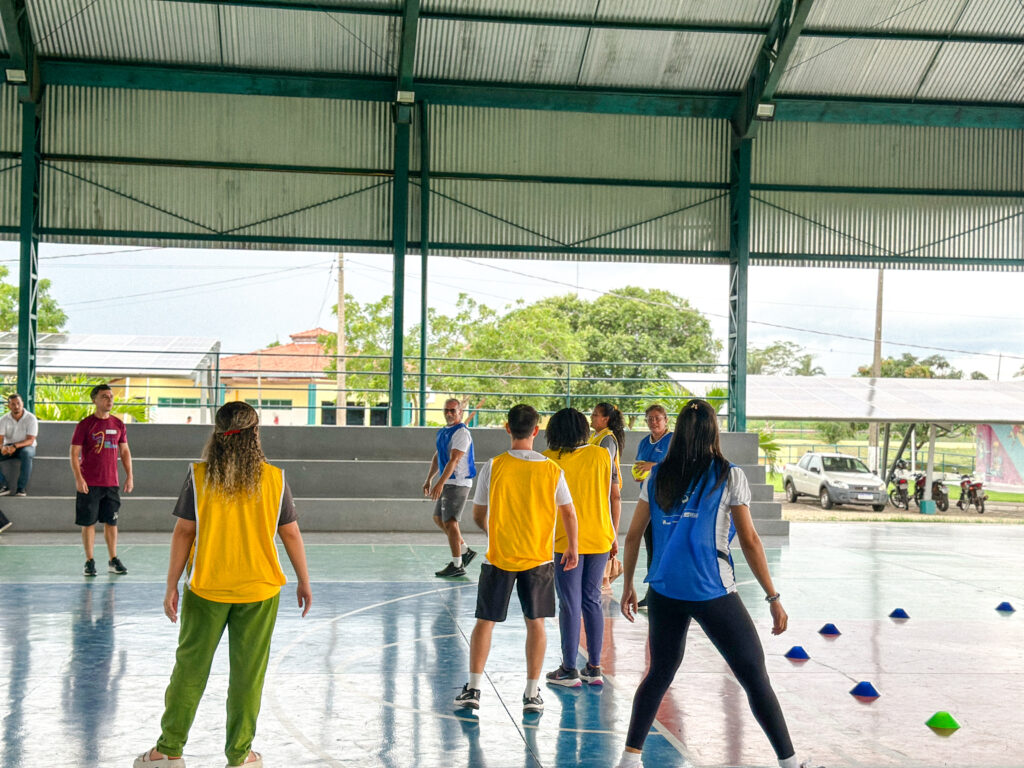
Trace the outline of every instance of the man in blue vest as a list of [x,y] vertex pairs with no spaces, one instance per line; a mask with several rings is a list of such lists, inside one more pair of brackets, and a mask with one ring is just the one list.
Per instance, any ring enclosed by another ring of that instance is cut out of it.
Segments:
[[458,399],[448,399],[444,406],[444,415],[447,426],[438,430],[436,437],[436,450],[433,456],[427,478],[423,485],[423,492],[436,502],[433,517],[435,523],[446,533],[453,557],[444,569],[434,574],[439,577],[460,577],[466,575],[466,568],[477,553],[468,547],[462,537],[459,524],[476,472],[471,434],[467,426],[462,423],[462,405]]

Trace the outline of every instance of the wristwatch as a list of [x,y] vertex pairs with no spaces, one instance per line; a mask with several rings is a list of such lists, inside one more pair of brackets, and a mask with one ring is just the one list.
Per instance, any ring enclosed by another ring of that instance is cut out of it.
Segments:
[[781,598],[781,594],[777,592],[775,594],[769,595],[764,598],[766,602],[772,603],[776,602]]

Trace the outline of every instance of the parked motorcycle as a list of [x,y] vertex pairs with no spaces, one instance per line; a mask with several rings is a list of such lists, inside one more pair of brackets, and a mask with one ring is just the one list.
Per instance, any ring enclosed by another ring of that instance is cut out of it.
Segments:
[[901,460],[896,465],[889,478],[889,485],[895,486],[889,490],[889,501],[894,507],[909,510],[910,499],[909,490],[909,482],[906,476],[896,474],[897,471],[905,471],[907,467],[906,463]]
[[[945,512],[949,507],[949,497],[948,490],[944,482],[937,478],[933,480],[931,499],[935,502],[937,510]],[[919,508],[924,498],[926,479],[925,473],[915,473],[915,489],[913,498]]]
[[974,481],[973,475],[961,475],[960,486],[960,496],[956,506],[966,512],[972,504],[976,507],[978,513],[983,515],[985,507],[985,502],[988,497],[983,490],[983,483],[980,481]]

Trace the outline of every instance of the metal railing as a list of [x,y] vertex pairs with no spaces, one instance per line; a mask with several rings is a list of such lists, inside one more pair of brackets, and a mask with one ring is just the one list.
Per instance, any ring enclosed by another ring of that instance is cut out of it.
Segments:
[[[868,446],[864,444],[852,445],[833,443],[810,444],[780,444],[776,467],[780,471],[785,464],[796,464],[806,452],[832,452],[855,456],[868,464],[869,457]],[[961,452],[937,450],[934,455],[936,472],[942,474],[974,473],[976,458],[971,446],[965,446],[965,450]],[[919,471],[923,471],[927,464],[927,445],[918,450],[914,459],[914,464]],[[910,466],[909,449],[905,459]],[[759,459],[764,464],[764,455]],[[894,449],[890,447],[890,454],[894,453]],[[890,455],[890,462],[895,457]]]

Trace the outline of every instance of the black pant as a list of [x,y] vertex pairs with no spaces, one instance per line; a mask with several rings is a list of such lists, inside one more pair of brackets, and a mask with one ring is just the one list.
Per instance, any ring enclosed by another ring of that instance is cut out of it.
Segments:
[[764,653],[751,619],[736,592],[713,600],[695,602],[675,600],[650,589],[648,601],[650,668],[635,694],[626,744],[630,748],[641,749],[654,721],[661,702],[672,682],[684,656],[686,636],[691,619],[695,620],[727,662],[736,678],[745,691],[753,714],[767,736],[779,759],[785,759],[793,755],[794,751],[785,720],[765,668]]

